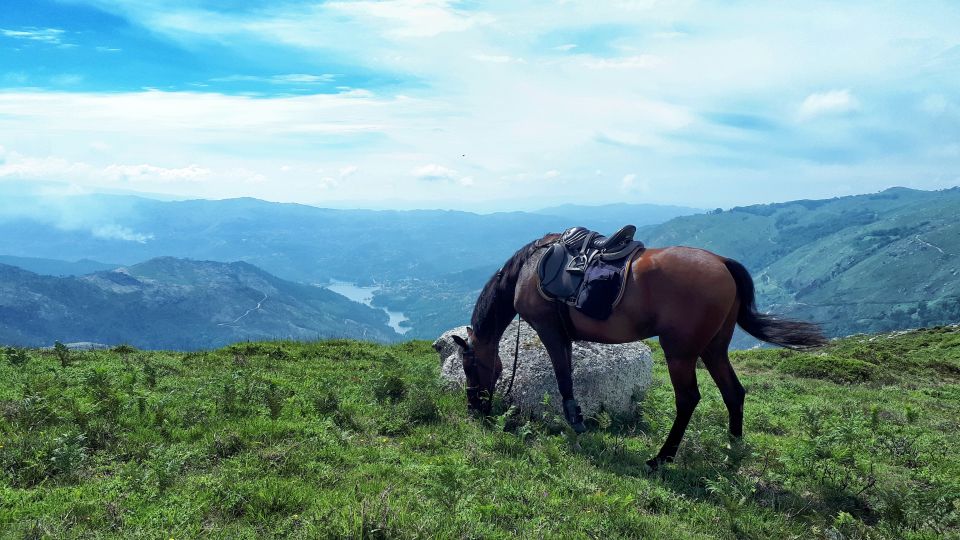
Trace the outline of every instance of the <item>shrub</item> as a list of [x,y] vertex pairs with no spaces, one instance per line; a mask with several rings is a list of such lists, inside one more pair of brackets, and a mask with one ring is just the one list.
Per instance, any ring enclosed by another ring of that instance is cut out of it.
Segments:
[[317,414],[324,416],[330,415],[338,411],[340,403],[339,397],[337,395],[332,389],[326,388],[313,395],[312,403]]
[[406,383],[400,374],[394,371],[388,371],[374,381],[374,394],[377,399],[381,401],[390,401],[397,402],[403,399],[407,392],[407,388]]
[[124,355],[126,354],[130,354],[134,353],[138,351],[138,349],[131,345],[127,344],[121,344],[112,348],[112,352]]
[[50,460],[54,472],[67,478],[73,480],[78,478],[81,467],[86,460],[87,454],[86,437],[81,433],[67,433],[57,437],[54,441],[54,447],[52,451]]
[[279,387],[274,381],[269,381],[264,394],[264,400],[269,412],[271,419],[275,420],[278,419],[282,411],[285,399],[288,397],[288,393]]
[[228,458],[241,452],[246,448],[246,444],[242,438],[236,433],[230,433],[226,434],[219,434],[214,437],[211,450],[212,455],[221,459]]
[[428,391],[420,391],[412,392],[405,404],[405,414],[409,423],[414,424],[420,424],[433,422],[439,419],[440,415],[439,409],[433,397]]
[[11,347],[6,349],[5,355],[10,364],[16,366],[21,366],[26,364],[29,360],[29,356],[26,351],[27,350]]
[[826,379],[838,383],[856,383],[869,381],[877,379],[880,375],[878,367],[874,364],[853,358],[842,357],[831,354],[818,354],[807,353],[793,355],[784,359],[779,365],[779,371],[806,378]]
[[55,354],[60,362],[61,367],[67,367],[70,362],[70,352],[69,348],[59,341],[55,341],[54,350]]

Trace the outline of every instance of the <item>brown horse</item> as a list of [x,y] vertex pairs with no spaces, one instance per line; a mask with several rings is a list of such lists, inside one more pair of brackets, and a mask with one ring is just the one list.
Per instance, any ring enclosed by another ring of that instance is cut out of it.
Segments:
[[585,431],[582,414],[575,399],[572,378],[572,340],[606,343],[626,343],[659,335],[675,394],[676,419],[658,455],[646,463],[653,469],[674,458],[689,421],[700,398],[696,376],[696,361],[700,357],[720,391],[729,413],[729,434],[738,440],[742,435],[744,391],[728,358],[728,348],[736,325],[760,340],[785,347],[801,349],[824,345],[826,341],[818,325],[761,314],[755,308],[754,283],[747,269],[739,263],[704,250],[682,247],[647,249],[630,262],[623,298],[606,321],[594,320],[563,304],[545,299],[538,290],[537,265],[546,247],[560,236],[552,233],[521,248],[487,281],[474,308],[467,340],[454,338],[462,350],[463,366],[467,379],[467,406],[488,415],[493,391],[503,367],[498,353],[500,338],[517,312],[535,329],[550,355],[567,420],[578,433]]

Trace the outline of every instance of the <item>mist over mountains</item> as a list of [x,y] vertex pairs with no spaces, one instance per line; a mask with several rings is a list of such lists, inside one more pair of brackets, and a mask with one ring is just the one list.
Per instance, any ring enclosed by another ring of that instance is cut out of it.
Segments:
[[[68,329],[82,341],[132,342],[142,347],[199,348],[237,339],[332,336],[387,340],[400,338],[386,323],[387,315],[315,286],[333,279],[378,286],[373,303],[405,314],[410,330],[404,337],[431,339],[445,329],[466,322],[481,285],[519,246],[546,233],[581,224],[608,233],[629,222],[642,226],[636,236],[652,247],[679,245],[700,247],[743,262],[755,276],[760,308],[821,322],[831,336],[960,321],[960,188],[931,192],[895,188],[876,194],[742,207],[704,213],[695,209],[652,205],[560,206],[537,211],[487,214],[436,210],[402,211],[336,210],[250,199],[167,201],[112,195],[88,195],[47,200],[26,197],[0,206],[0,262],[62,279],[26,274],[5,266],[0,275],[0,342],[49,344]],[[137,310],[141,324],[124,335],[98,332],[98,320],[126,320]],[[267,288],[274,292],[263,308],[247,316],[242,330],[221,326],[224,321],[255,306]],[[32,312],[51,314],[50,306],[59,302],[70,316],[26,326],[19,321]],[[247,263],[216,266],[196,260]],[[193,337],[177,330],[196,325]],[[116,283],[128,278],[138,283]]]

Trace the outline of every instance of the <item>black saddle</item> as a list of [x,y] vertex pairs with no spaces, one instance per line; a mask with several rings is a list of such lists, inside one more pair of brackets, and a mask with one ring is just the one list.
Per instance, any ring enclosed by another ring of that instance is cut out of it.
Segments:
[[634,225],[627,225],[612,235],[606,237],[583,227],[574,227],[565,231],[557,241],[549,245],[538,267],[541,294],[550,300],[561,301],[576,308],[588,316],[602,320],[606,319],[620,300],[625,282],[625,267],[637,252],[645,248],[643,243],[633,239],[636,229]]

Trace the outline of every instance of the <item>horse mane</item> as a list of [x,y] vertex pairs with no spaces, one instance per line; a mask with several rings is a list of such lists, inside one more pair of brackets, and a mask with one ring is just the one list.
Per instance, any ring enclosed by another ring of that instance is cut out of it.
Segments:
[[471,324],[475,335],[481,340],[498,339],[509,324],[516,313],[513,304],[514,296],[519,273],[523,265],[533,254],[536,250],[545,245],[544,241],[557,235],[549,234],[542,238],[532,241],[519,249],[508,259],[500,269],[491,276],[483,288],[475,305],[471,320]]

